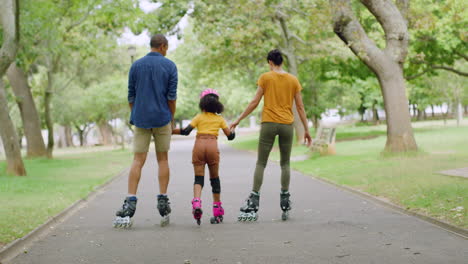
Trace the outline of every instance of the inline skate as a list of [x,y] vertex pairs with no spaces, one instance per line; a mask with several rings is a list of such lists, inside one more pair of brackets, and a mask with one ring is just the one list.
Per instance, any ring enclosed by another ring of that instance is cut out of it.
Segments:
[[214,202],[213,205],[213,217],[210,218],[210,220],[211,224],[215,224],[219,223],[223,221],[224,210],[221,202]]
[[202,203],[200,198],[193,198],[192,203],[192,212],[193,216],[199,226],[201,224],[201,220],[203,212],[202,209]]
[[238,221],[257,221],[258,217],[257,210],[258,212],[259,206],[259,201],[260,197],[258,193],[252,192],[249,196],[245,201],[244,205],[240,208],[240,212],[238,217]]
[[116,213],[116,217],[112,225],[116,228],[129,228],[132,226],[133,222],[132,218],[135,214],[137,201],[137,197],[133,196],[130,196],[125,199],[121,209],[119,209]]
[[287,191],[282,191],[280,194],[280,206],[283,212],[282,215],[282,220],[285,221],[289,218],[289,211],[292,209],[291,206],[292,203],[289,198],[290,198],[290,193]]
[[170,215],[171,211],[169,199],[167,196],[168,195],[158,195],[157,198],[157,208],[161,216],[160,226],[165,226],[169,224],[170,222]]

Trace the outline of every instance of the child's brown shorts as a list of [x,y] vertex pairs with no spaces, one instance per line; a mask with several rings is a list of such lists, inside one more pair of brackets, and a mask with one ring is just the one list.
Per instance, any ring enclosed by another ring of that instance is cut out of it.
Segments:
[[197,135],[195,143],[192,154],[192,163],[195,165],[203,165],[207,164],[210,166],[219,164],[220,157],[219,152],[217,141],[217,136],[206,134]]

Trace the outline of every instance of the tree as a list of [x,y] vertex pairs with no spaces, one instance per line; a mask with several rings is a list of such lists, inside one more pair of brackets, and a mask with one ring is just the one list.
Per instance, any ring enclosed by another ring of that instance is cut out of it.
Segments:
[[417,150],[417,146],[411,125],[411,121],[408,109],[409,107],[405,89],[405,81],[403,75],[403,66],[407,53],[409,36],[406,23],[405,16],[408,9],[408,0],[398,0],[399,6],[395,5],[392,1],[384,0],[359,0],[375,17],[384,30],[386,47],[382,50],[369,37],[365,32],[363,27],[356,17],[354,13],[349,0],[330,0],[333,14],[333,21],[334,31],[337,35],[353,52],[362,61],[374,72],[379,81],[383,96],[387,122],[387,139],[385,151],[392,152],[401,152]]
[[54,92],[58,87],[58,79],[63,70],[68,67],[67,58],[74,52],[79,52],[80,57],[93,56],[102,50],[96,49],[90,44],[104,36],[112,36],[115,41],[117,35],[124,26],[132,27],[142,11],[137,7],[138,1],[132,0],[106,1],[108,0],[68,1],[35,0],[33,4],[31,0],[23,0],[30,1],[26,7],[31,14],[34,22],[27,28],[31,31],[37,31],[28,42],[28,48],[33,50],[25,54],[24,58],[27,62],[43,65],[47,70],[47,81],[43,91],[43,116],[48,131],[47,150],[51,158],[54,145],[54,122],[52,116],[53,106],[52,101]]
[[0,135],[2,139],[7,159],[7,173],[11,173],[19,176],[26,175],[26,172],[21,155],[18,137],[10,117],[9,114],[3,80],[3,77],[8,67],[14,59],[16,55],[19,39],[19,0],[2,0],[0,3],[3,9],[1,14],[0,12],[1,25],[3,32],[3,42],[0,51],[0,125]]
[[8,69],[7,74],[9,80],[16,98],[16,101],[20,110],[25,135],[27,143],[27,157],[46,157],[47,153],[41,131],[41,125],[38,112],[28,82],[26,73],[14,62],[10,66]]
[[446,71],[460,76],[467,77],[466,64],[468,60],[468,51],[466,27],[467,23],[466,6],[466,1],[462,0],[431,1],[425,0],[417,0],[412,2],[408,15],[412,39],[408,61],[405,72],[407,80],[412,80],[424,75],[432,76],[441,71]]

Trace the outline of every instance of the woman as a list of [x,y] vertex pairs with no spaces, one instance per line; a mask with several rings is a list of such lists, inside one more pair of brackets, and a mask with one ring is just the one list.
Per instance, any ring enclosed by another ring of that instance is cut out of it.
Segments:
[[262,121],[259,140],[258,155],[254,177],[254,181],[252,191],[245,203],[240,210],[239,221],[256,221],[259,206],[260,190],[267,161],[277,135],[279,138],[281,173],[281,182],[280,205],[283,211],[282,220],[288,219],[288,212],[291,208],[289,188],[290,178],[290,157],[293,140],[294,130],[293,126],[294,118],[292,109],[294,101],[305,130],[304,141],[309,147],[311,143],[311,139],[308,128],[307,119],[304,109],[301,93],[302,88],[297,78],[293,75],[286,72],[282,69],[283,57],[280,51],[276,49],[268,53],[267,60],[271,71],[261,75],[257,83],[258,87],[255,97],[237,120],[230,125],[230,129],[232,130],[257,107],[263,97],[265,97],[262,113]]

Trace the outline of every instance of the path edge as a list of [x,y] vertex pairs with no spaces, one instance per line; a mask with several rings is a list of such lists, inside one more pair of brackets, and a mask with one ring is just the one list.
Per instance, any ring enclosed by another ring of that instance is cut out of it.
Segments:
[[121,172],[114,176],[104,183],[98,186],[84,198],[78,200],[68,207],[56,215],[50,218],[44,223],[34,229],[26,235],[11,242],[0,249],[0,264],[6,264],[21,253],[26,252],[29,247],[37,241],[46,236],[50,232],[54,230],[56,225],[61,224],[71,216],[84,207],[95,198],[102,193],[104,188],[128,173],[129,168],[124,168]]
[[393,203],[386,200],[357,189],[351,187],[338,184],[326,179],[311,175],[294,169],[295,172],[308,176],[318,181],[326,184],[331,185],[339,189],[346,191],[372,202],[405,215],[412,216],[446,231],[468,240],[468,229],[461,228],[438,219],[433,217],[416,212],[408,210],[401,206]]
[[[338,189],[349,192],[360,197],[364,199],[400,213],[408,216],[412,216],[422,221],[433,225],[436,227],[458,236],[468,241],[468,229],[461,228],[438,219],[433,217],[416,212],[408,210],[401,206],[378,197],[351,187],[343,185],[338,184],[332,181],[303,172],[296,169],[291,168],[291,171],[310,177],[315,180],[325,184],[331,185]],[[226,145],[233,149],[237,151],[241,151],[248,152],[254,154],[258,153],[255,151],[237,149],[227,144]],[[279,161],[270,158],[268,162],[273,162],[279,165]]]

